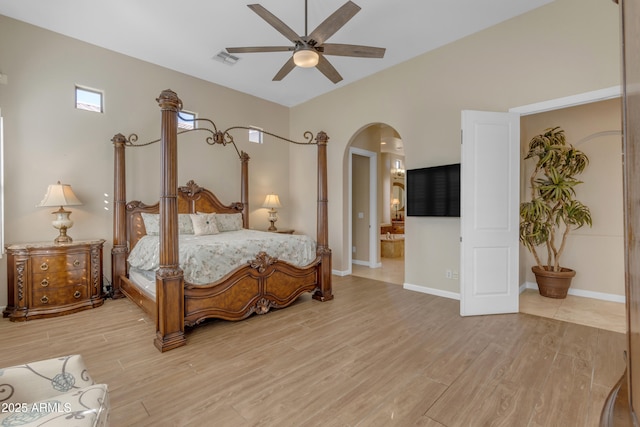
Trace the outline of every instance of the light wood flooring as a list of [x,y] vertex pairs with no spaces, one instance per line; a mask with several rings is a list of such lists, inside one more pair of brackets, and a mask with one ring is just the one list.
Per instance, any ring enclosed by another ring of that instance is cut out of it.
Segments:
[[[612,302],[570,295],[565,299],[555,299],[542,297],[536,289],[526,289],[520,296],[519,304],[521,313],[526,313],[609,330],[622,333],[626,333],[626,322],[625,307],[623,303]],[[365,277],[401,285],[404,283],[404,258],[386,258],[382,257],[382,268],[370,268],[366,266],[352,265],[352,274],[359,277]]]
[[188,332],[186,346],[161,354],[152,344],[156,326],[132,303],[126,299],[107,300],[102,307],[62,317],[15,323],[0,320],[0,367],[72,353],[82,354],[93,378],[110,386],[111,426],[449,426],[596,426],[605,396],[623,372],[624,334],[527,314],[501,315],[461,318],[457,301],[404,290],[401,286],[364,278],[334,276],[334,300],[322,303],[312,300],[307,293],[290,307],[238,322],[210,321]]

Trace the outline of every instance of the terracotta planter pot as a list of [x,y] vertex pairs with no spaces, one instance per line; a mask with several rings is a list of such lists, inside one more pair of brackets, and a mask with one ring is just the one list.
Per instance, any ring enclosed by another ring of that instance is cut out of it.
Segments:
[[536,281],[538,285],[539,292],[542,296],[552,298],[562,299],[566,298],[568,290],[571,284],[572,279],[576,273],[574,270],[562,267],[560,272],[556,272],[545,269],[541,269],[537,266],[533,266],[532,270],[536,277]]

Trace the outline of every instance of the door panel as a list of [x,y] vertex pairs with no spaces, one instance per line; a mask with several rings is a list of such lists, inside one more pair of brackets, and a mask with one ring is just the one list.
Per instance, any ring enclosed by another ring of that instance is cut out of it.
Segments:
[[466,110],[462,112],[463,141],[462,146],[461,179],[462,202],[461,207],[461,274],[460,279],[461,295],[460,312],[462,316],[518,312],[519,287],[518,283],[519,243],[518,239],[519,217],[519,115],[514,113],[497,113]]

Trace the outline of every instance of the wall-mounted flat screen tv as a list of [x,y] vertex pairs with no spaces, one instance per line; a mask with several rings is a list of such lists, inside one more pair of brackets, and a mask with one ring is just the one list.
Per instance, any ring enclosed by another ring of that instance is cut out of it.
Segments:
[[406,177],[407,216],[460,217],[460,164],[454,164],[407,170]]

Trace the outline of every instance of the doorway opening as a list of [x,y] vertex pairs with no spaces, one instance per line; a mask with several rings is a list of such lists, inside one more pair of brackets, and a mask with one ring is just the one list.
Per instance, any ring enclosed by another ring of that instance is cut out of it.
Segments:
[[404,245],[405,187],[404,149],[399,133],[390,126],[382,123],[365,125],[352,138],[347,148],[348,178],[348,222],[349,274],[401,285],[404,283]]
[[[589,207],[593,220],[593,226],[572,231],[561,261],[562,265],[576,270],[578,274],[566,299],[556,300],[540,296],[531,269],[536,262],[528,251],[521,248],[521,282],[520,312],[563,320],[569,319],[576,323],[624,332],[624,258],[622,161],[621,112],[619,97],[527,115],[521,117],[521,144],[527,144],[531,137],[544,132],[545,128],[559,126],[566,130],[568,142],[586,154],[590,161],[584,173],[580,175],[581,184],[576,189],[577,199]],[[533,167],[532,162],[524,162],[522,170],[523,186],[521,190],[523,200],[529,197],[529,186],[525,186]]]

